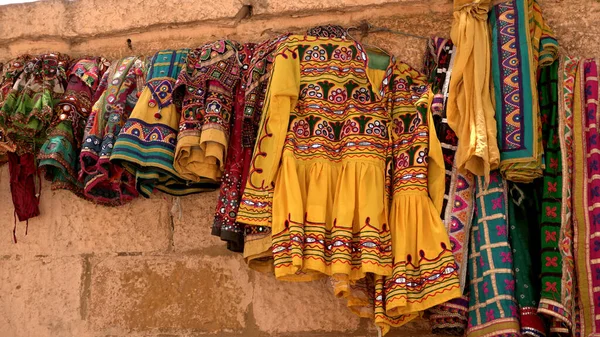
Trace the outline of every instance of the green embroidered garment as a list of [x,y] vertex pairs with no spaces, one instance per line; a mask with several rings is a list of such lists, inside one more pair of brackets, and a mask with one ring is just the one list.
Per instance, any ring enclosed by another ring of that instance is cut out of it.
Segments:
[[46,54],[31,58],[25,64],[23,70],[15,81],[12,89],[7,96],[0,111],[0,126],[4,131],[4,136],[17,147],[13,150],[18,154],[36,153],[44,142],[47,135],[45,131],[50,124],[54,115],[53,110],[54,106],[65,92],[66,79],[66,72],[69,62],[69,56],[57,53],[55,54]]
[[469,316],[466,337],[490,337],[494,336],[513,337],[521,336],[518,308],[515,297],[515,279],[513,273],[513,257],[508,236],[507,193],[506,182],[497,170],[491,172],[489,186],[485,189],[485,182],[483,177],[477,177],[476,196],[476,214],[473,219],[471,232],[468,271],[470,280],[469,291]]
[[78,180],[79,170],[79,153],[85,125],[93,104],[92,100],[103,74],[109,66],[109,62],[102,58],[84,58],[77,61],[72,65],[67,74],[69,81],[64,95],[55,108],[55,115],[47,139],[38,155],[39,165],[45,172],[46,178],[52,182],[51,189],[68,189],[81,196],[83,195],[83,184]]
[[536,313],[539,300],[539,280],[540,268],[537,257],[540,250],[539,243],[534,239],[539,231],[538,210],[540,203],[539,189],[535,183],[525,184],[509,183],[509,199],[508,206],[510,243],[514,259],[513,264],[515,280],[514,288],[517,302],[519,306],[520,323],[522,336],[545,336],[545,327],[541,317]]

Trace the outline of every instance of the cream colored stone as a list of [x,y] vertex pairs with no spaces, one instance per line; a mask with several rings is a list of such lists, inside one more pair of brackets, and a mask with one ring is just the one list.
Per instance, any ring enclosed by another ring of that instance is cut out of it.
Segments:
[[173,333],[182,329],[190,329],[200,332],[237,331],[246,327],[245,312],[251,300],[251,287],[247,270],[240,259],[228,257],[140,256],[135,257],[116,257],[105,259],[95,259],[93,263],[89,319],[92,327],[98,331],[111,328],[119,328],[136,331],[151,331],[158,328],[165,332]]
[[278,281],[271,275],[254,272],[254,294],[252,306],[255,320],[259,329],[275,336],[286,333],[315,332],[329,333],[334,332],[352,333],[359,328],[360,319],[349,311],[343,301],[334,297],[331,287],[324,280],[320,280],[307,283],[302,281],[298,283]]
[[128,204],[120,207],[106,207],[97,205],[77,197],[68,190],[50,191],[49,182],[44,181],[41,195],[40,216],[29,219],[29,233],[25,236],[26,222],[17,223],[17,244],[12,243],[12,232],[14,224],[14,209],[10,193],[8,169],[6,165],[0,169],[0,200],[6,200],[0,208],[0,255],[14,254],[27,255],[45,255],[66,256],[84,253],[125,252],[146,252],[165,251],[169,249],[170,211],[168,201],[161,196],[147,200],[139,198]]
[[77,257],[30,259],[17,259],[13,257],[6,259],[0,259],[0,336],[13,337],[36,337],[81,336],[85,331],[85,323],[80,316],[80,301],[82,265],[82,260]]

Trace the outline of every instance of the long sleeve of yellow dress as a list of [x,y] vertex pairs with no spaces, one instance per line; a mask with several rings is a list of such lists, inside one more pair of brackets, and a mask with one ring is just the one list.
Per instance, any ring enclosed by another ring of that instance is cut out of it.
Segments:
[[271,258],[271,221],[274,185],[278,171],[289,122],[290,113],[297,103],[300,81],[299,61],[295,53],[286,52],[287,45],[283,42],[276,54],[271,80],[268,86],[264,109],[251,164],[250,170],[237,217],[237,221],[246,225],[246,239],[244,251],[244,257],[251,268],[264,271],[272,270],[273,264]]
[[448,123],[458,136],[459,142],[455,158],[458,169],[466,169],[476,175],[485,176],[487,182],[490,170],[498,168],[500,158],[497,140],[497,130],[494,107],[492,101],[490,77],[491,71],[491,58],[489,30],[487,22],[490,0],[454,0],[454,19],[451,32],[451,38],[457,50],[449,91],[447,114]]
[[430,94],[429,102],[428,121],[429,129],[428,176],[428,191],[431,199],[439,214],[441,214],[445,190],[445,169],[442,148],[435,129],[432,116],[431,106],[434,95]]

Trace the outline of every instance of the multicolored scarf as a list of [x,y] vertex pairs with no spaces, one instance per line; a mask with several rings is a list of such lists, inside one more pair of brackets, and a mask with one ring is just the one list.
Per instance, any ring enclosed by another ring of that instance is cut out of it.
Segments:
[[[576,325],[574,312],[575,306],[575,266],[573,240],[573,219],[572,178],[574,158],[573,145],[573,112],[575,81],[578,71],[579,59],[561,56],[559,67],[559,85],[558,97],[559,101],[558,110],[558,127],[557,132],[560,142],[560,157],[562,181],[562,188],[561,192],[562,200],[560,213],[561,217],[560,226],[557,241],[557,248],[560,255],[561,265],[556,279],[550,279],[549,275],[542,273],[542,291],[539,312],[551,317],[550,332],[554,333],[569,334]],[[546,235],[542,235],[542,241],[543,247],[549,247],[544,242]]]
[[469,294],[469,318],[466,337],[515,336],[520,336],[519,313],[518,305],[515,298],[515,279],[513,273],[513,256],[509,242],[509,236],[507,209],[507,187],[505,182],[498,171],[492,171],[490,175],[489,187],[485,189],[485,181],[483,177],[477,177],[476,202],[477,206],[471,231],[469,259],[469,273],[470,277]]
[[518,182],[530,182],[543,175],[541,128],[536,83],[538,68],[549,65],[557,58],[557,43],[542,16],[536,0],[509,0],[500,2],[493,6],[490,16],[492,31],[492,64],[496,101],[496,117],[498,132],[498,139],[501,155],[500,171],[506,179]]
[[540,272],[540,265],[537,258],[540,250],[540,243],[533,239],[539,232],[539,221],[538,217],[540,201],[540,194],[536,184],[525,184],[509,183],[509,200],[508,204],[509,224],[509,236],[514,260],[515,292],[516,298],[519,308],[521,334],[536,337],[545,337],[545,326],[541,317],[536,313],[540,295],[538,283],[538,276]]
[[83,136],[83,129],[89,116],[93,104],[92,100],[103,74],[111,64],[103,58],[84,58],[75,62],[69,70],[67,75],[69,79],[65,94],[55,108],[56,115],[50,127],[48,138],[42,147],[38,155],[39,167],[45,171],[46,178],[52,182],[51,189],[68,189],[78,195],[83,196],[83,184],[78,180],[80,143]]
[[581,336],[595,336],[600,334],[600,286],[600,136],[598,131],[599,107],[599,64],[594,58],[580,61],[578,77],[575,88],[574,117],[574,184],[573,188],[575,243],[575,255],[577,263],[578,296]]

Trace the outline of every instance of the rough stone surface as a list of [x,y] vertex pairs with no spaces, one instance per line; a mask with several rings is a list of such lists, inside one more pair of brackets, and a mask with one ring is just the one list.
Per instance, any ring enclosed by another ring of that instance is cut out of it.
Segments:
[[144,252],[163,251],[169,248],[170,215],[167,201],[162,196],[146,200],[139,198],[127,205],[117,208],[100,206],[76,197],[70,191],[50,191],[48,182],[43,182],[44,187],[41,193],[40,216],[29,220],[29,233],[25,236],[26,223],[17,223],[17,244],[12,243],[12,231],[15,223],[13,206],[8,182],[9,178],[8,169],[6,165],[0,169],[0,200],[7,200],[0,209],[0,255],[14,254],[29,255],[72,255],[84,253],[125,252]]
[[[25,236],[25,223],[17,223],[18,244],[12,244],[13,215],[7,167],[0,169],[0,287],[0,336],[17,337],[108,337],[189,337],[193,336],[246,337],[375,337],[377,333],[369,320],[360,320],[348,313],[344,303],[334,299],[325,281],[299,284],[278,282],[271,276],[249,271],[240,256],[227,251],[223,242],[210,234],[218,192],[175,198],[158,194],[150,199],[140,199],[120,208],[101,207],[80,199],[65,191],[50,191],[45,181],[42,188],[41,216],[29,221],[29,234]],[[0,6],[0,62],[24,53],[65,52],[74,57],[92,54],[114,59],[132,54],[150,55],[159,49],[193,47],[221,38],[256,42],[286,32],[302,33],[309,27],[327,23],[355,27],[366,21],[376,28],[386,28],[395,32],[375,32],[364,36],[354,29],[351,36],[366,45],[378,46],[417,69],[421,69],[426,37],[434,35],[449,37],[452,18],[452,0],[293,0],[244,0],[163,2],[156,0],[46,0],[28,4]],[[555,31],[564,52],[575,57],[600,57],[600,24],[600,0],[541,0],[544,15]],[[431,336],[427,321],[419,320],[390,332],[389,337]],[[233,19],[243,3],[253,5],[253,16],[237,21]],[[133,51],[128,48],[126,39],[132,39]]]
[[[345,303],[333,296],[332,289],[325,280],[319,280],[307,283],[282,282],[277,280],[272,276],[254,272],[255,281],[254,285],[253,312],[257,325],[261,330],[274,335],[281,333],[302,332],[353,332],[358,329],[360,320],[347,309]],[[282,318],[286,323],[281,323]]]
[[567,2],[560,0],[544,0],[543,5],[544,15],[559,38],[559,42],[564,52],[572,56],[589,57],[600,57],[600,48],[597,47],[600,40],[600,26],[598,23],[600,16],[600,1],[596,0],[572,0]]
[[38,337],[77,336],[85,332],[85,326],[80,315],[80,298],[82,266],[82,260],[76,257],[65,257],[63,258],[38,258],[34,259],[12,258],[0,259],[0,335],[10,337],[33,336]]
[[218,254],[228,254],[225,244],[220,238],[211,235],[211,231],[217,199],[219,195],[218,189],[217,191],[182,197],[178,201],[175,199],[174,215],[173,219],[174,227],[173,241],[175,251],[180,252],[193,252],[213,255]]
[[95,259],[92,263],[92,275],[89,319],[95,329],[121,328],[136,331],[151,331],[159,329],[165,333],[185,329],[203,332],[238,331],[246,326],[245,313],[251,299],[251,288],[247,269],[240,258],[227,257],[128,256],[103,259]]

